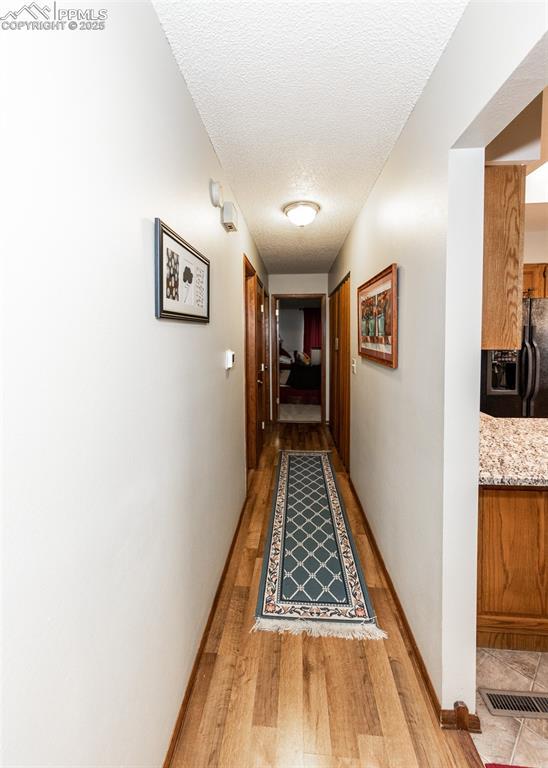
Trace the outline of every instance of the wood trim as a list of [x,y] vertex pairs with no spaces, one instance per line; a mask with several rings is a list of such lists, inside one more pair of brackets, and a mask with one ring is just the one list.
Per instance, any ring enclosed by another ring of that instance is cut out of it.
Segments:
[[329,298],[335,293],[337,292],[344,282],[350,278],[351,273],[350,271],[346,273],[346,274],[339,282],[335,287],[328,295]]
[[278,423],[279,415],[279,406],[278,402],[279,396],[279,323],[276,317],[276,311],[280,299],[319,299],[321,303],[322,335],[321,365],[322,369],[321,396],[321,421],[325,424],[326,416],[326,304],[326,294],[315,294],[305,293],[291,294],[271,294],[271,302],[272,378],[273,421]]
[[243,254],[244,270],[244,277],[250,277],[256,274],[256,271],[245,253]]
[[461,701],[456,701],[452,710],[443,708],[440,712],[440,724],[443,729],[465,731],[472,733],[481,733],[481,726],[479,717],[475,714],[470,713],[465,703]]
[[548,619],[530,616],[525,617],[497,615],[482,613],[477,616],[477,647],[487,647],[542,652],[548,652]]
[[330,430],[341,460],[347,471],[350,465],[350,441],[351,353],[350,273],[329,298],[329,332],[330,366]]
[[321,420],[322,424],[326,422],[326,406],[327,402],[326,377],[326,362],[327,358],[326,351],[326,305],[327,297],[323,293],[321,300],[322,341],[321,360],[322,371],[321,393]]
[[278,423],[279,411],[279,404],[278,402],[279,396],[279,330],[278,321],[276,315],[276,311],[278,303],[277,296],[273,294],[270,301],[271,319],[270,327],[271,337],[271,363],[272,367],[271,371],[272,393],[272,419],[274,423]]
[[244,310],[245,332],[244,357],[245,361],[244,367],[245,375],[245,414],[246,436],[246,466],[248,471],[256,467],[257,463],[257,403],[256,370],[256,289],[257,273],[244,253]]
[[448,745],[451,752],[459,762],[462,756],[466,759],[468,768],[486,768],[469,733],[464,731],[444,729],[445,740]]
[[265,377],[264,377],[265,421],[267,425],[271,422],[271,344],[270,305],[270,296],[268,292],[263,289],[263,293],[264,311],[263,315],[264,345]]
[[208,636],[230,563],[236,544],[241,527],[247,502],[247,494],[240,512],[237,524],[225,562],[208,617],[195,657],[192,668],[175,724],[163,764],[163,768],[170,768],[184,720],[192,691],[196,681],[200,662],[204,652]]
[[[384,578],[402,622],[404,630],[409,641],[418,672],[424,684],[437,719],[442,728],[464,730],[472,732],[481,732],[479,716],[470,714],[464,702],[455,702],[455,710],[442,710],[438,697],[431,680],[402,605],[385,563],[350,475],[348,475],[349,485],[362,516],[365,529],[375,555],[377,558]],[[468,727],[459,727],[464,724]]]
[[509,631],[514,633],[527,634],[539,634],[548,635],[548,618],[531,616],[523,616],[480,613],[477,618],[479,628],[483,630],[496,632]]

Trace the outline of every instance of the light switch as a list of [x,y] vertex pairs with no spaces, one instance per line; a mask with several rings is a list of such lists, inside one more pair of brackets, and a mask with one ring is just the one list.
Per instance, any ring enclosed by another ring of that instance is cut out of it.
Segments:
[[225,355],[225,369],[228,370],[232,368],[234,366],[235,362],[235,355],[234,351],[230,350],[226,350]]
[[356,358],[352,358],[351,364],[352,372],[353,374],[357,374],[357,362]]

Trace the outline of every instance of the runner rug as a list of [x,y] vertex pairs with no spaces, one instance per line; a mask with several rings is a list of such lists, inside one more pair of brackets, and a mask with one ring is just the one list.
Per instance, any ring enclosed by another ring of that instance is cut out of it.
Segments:
[[266,542],[254,630],[360,639],[383,639],[387,635],[378,627],[356,551],[328,451],[281,451],[270,526]]

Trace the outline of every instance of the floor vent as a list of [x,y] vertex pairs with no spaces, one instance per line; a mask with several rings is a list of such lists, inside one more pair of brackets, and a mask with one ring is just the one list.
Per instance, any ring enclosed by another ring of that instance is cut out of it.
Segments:
[[515,691],[509,691],[480,688],[479,691],[489,711],[493,715],[504,716],[510,716],[520,718],[548,718],[548,693]]

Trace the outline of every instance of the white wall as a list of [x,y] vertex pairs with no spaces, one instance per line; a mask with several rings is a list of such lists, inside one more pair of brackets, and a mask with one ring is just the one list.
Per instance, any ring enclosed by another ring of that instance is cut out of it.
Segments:
[[[399,366],[396,371],[359,359],[357,376],[351,376],[351,432],[350,471],[443,707],[452,708],[454,700],[463,699],[473,710],[475,697],[475,537],[477,517],[477,412],[479,408],[479,331],[481,307],[482,181],[483,150],[449,153],[453,145],[486,107],[547,29],[543,3],[492,2],[472,0],[353,227],[329,275],[330,290],[351,270],[352,356],[357,357],[355,287],[392,262],[399,263]],[[483,147],[542,89],[542,81],[531,77],[514,90],[503,105],[485,114],[474,135],[484,137],[481,143],[463,145]],[[464,222],[472,231],[461,230]],[[539,67],[541,80],[546,70]]]
[[[525,204],[524,263],[544,263],[548,262],[548,203],[537,202]],[[526,185],[526,191],[529,192],[529,181],[532,175],[528,175]],[[544,190],[544,198],[548,194],[548,189]]]
[[314,274],[269,274],[269,290],[271,295],[278,294],[326,294],[328,291],[328,274]]
[[[2,763],[7,766],[147,766],[161,765],[245,495],[242,251],[266,277],[241,214],[239,233],[226,235],[207,194],[210,176],[223,182],[226,198],[232,196],[153,10],[149,3],[110,3],[106,32],[0,32],[2,87],[2,222],[4,357],[3,446],[3,710]],[[211,323],[207,326],[154,319],[154,262],[153,217],[160,216],[211,260]],[[237,366],[227,375],[223,366],[225,348],[236,350]]]
[[545,229],[534,230],[526,228],[524,238],[524,263],[544,263],[548,262],[548,221]]
[[292,309],[281,307],[279,315],[279,334],[280,340],[283,340],[283,347],[292,357],[295,350],[302,352],[304,339],[304,313],[299,309]]

